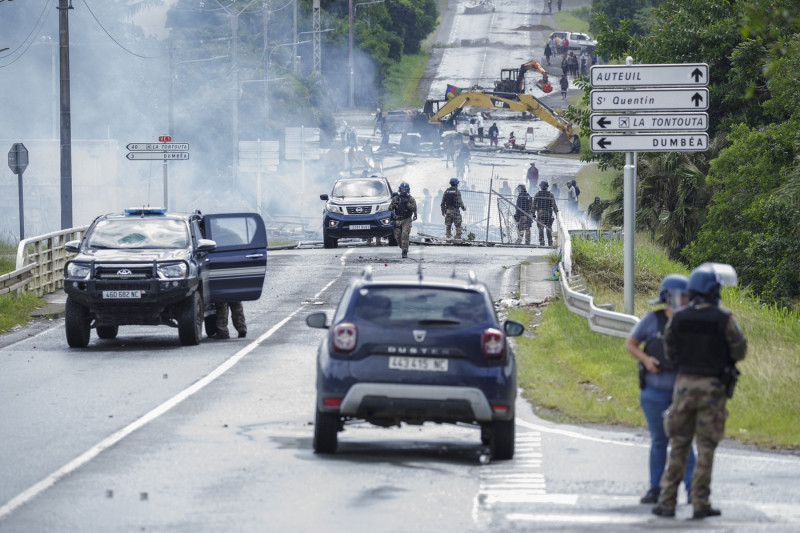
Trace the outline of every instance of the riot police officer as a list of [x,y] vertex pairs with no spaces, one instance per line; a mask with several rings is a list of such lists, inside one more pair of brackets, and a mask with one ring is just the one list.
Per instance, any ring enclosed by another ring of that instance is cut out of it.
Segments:
[[675,517],[677,488],[683,476],[693,437],[697,447],[697,459],[691,483],[694,520],[721,515],[721,511],[712,507],[709,500],[711,476],[715,449],[723,437],[725,421],[727,417],[726,400],[732,396],[736,375],[735,363],[744,359],[747,349],[747,340],[730,312],[719,308],[721,282],[719,274],[712,265],[703,264],[691,272],[688,285],[690,305],[674,313],[666,327],[665,342],[667,357],[677,368],[677,373],[672,404],[665,420],[665,429],[670,439],[670,452],[667,466],[660,483],[661,492],[657,506],[653,508],[653,514],[664,517]]
[[390,210],[394,215],[394,220],[395,226],[394,233],[395,239],[402,251],[402,257],[406,258],[408,254],[409,238],[412,225],[412,221],[417,219],[417,207],[415,199],[410,194],[410,185],[406,182],[402,182],[399,187],[399,194],[393,197],[390,206]]
[[461,239],[462,227],[462,220],[461,211],[466,209],[459,190],[457,188],[460,181],[456,178],[450,178],[450,187],[444,192],[440,206],[442,214],[445,218],[446,232],[446,238],[450,239],[452,235],[451,230],[452,225],[455,224],[456,230],[456,239]]
[[541,181],[539,184],[540,190],[536,192],[533,198],[533,207],[537,221],[539,232],[539,245],[543,247],[546,233],[548,246],[553,246],[552,226],[555,215],[559,212],[554,195],[548,189],[549,185],[547,181]]

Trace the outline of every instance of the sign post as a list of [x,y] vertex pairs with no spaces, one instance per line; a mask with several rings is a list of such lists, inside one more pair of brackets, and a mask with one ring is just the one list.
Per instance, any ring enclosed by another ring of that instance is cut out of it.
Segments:
[[171,160],[189,160],[189,143],[171,142],[173,138],[169,135],[160,135],[158,143],[129,143],[126,147],[130,152],[125,156],[129,160],[159,160],[163,161],[163,178],[164,208],[169,210],[168,195],[168,170],[167,163]]
[[23,174],[28,165],[28,151],[23,143],[15,143],[10,150],[8,154],[8,161],[9,167],[18,177],[19,212],[20,232],[20,241],[24,240],[24,206],[23,183]]
[[[626,314],[634,314],[634,297],[633,278],[636,196],[636,152],[705,151],[708,147],[708,114],[691,111],[706,111],[709,106],[709,91],[705,88],[709,80],[709,67],[705,63],[682,64],[652,64],[634,65],[632,57],[627,57],[625,65],[597,65],[591,67],[590,77],[593,89],[590,94],[591,111],[602,111],[589,117],[593,133],[589,138],[592,152],[625,152],[623,183],[624,267],[624,305]],[[673,111],[688,111],[674,114]],[[653,113],[660,110],[667,113]]]

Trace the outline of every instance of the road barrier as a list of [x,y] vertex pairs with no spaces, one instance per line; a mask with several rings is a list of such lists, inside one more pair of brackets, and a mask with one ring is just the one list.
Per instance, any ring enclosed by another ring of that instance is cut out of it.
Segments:
[[559,269],[561,273],[560,282],[563,299],[568,309],[572,312],[587,318],[590,329],[595,332],[624,338],[628,336],[633,326],[641,320],[635,316],[616,312],[598,307],[594,304],[593,297],[589,294],[579,292],[570,287],[569,281],[575,279],[572,269],[572,240],[560,212],[556,221],[561,247],[561,260],[559,264]]
[[16,270],[6,275],[20,280],[16,287],[10,290],[22,291],[35,294],[39,297],[62,288],[64,279],[63,270],[69,254],[64,245],[71,240],[79,240],[88,227],[87,225],[79,227],[63,230],[23,240],[19,244],[16,257]]

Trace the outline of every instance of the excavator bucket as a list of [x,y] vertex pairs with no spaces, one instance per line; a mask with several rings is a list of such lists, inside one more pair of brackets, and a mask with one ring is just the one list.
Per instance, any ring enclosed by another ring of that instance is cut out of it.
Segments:
[[545,80],[541,80],[537,82],[537,85],[543,92],[548,93],[552,92],[552,85],[548,82],[543,81]]
[[564,132],[560,132],[556,140],[551,143],[547,148],[549,153],[562,154],[566,154],[573,153],[574,149],[574,146],[568,135]]

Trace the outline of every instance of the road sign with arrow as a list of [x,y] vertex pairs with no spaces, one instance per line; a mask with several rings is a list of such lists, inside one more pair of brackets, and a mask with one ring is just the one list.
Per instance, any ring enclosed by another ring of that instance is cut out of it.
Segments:
[[589,139],[592,152],[660,152],[683,151],[704,151],[708,149],[708,135],[703,132],[695,132],[691,133],[653,134],[592,134]]
[[590,118],[591,129],[596,132],[629,131],[704,131],[708,129],[708,113],[635,113],[633,114],[592,114]]
[[709,66],[704,63],[687,63],[685,64],[652,64],[630,65],[596,65],[591,67],[590,74],[592,87],[699,87],[709,85]]
[[692,111],[702,111],[708,109],[708,90],[704,88],[676,88],[672,89],[648,89],[626,90],[622,89],[600,90],[592,90],[590,94],[591,111],[655,111],[659,110]]

